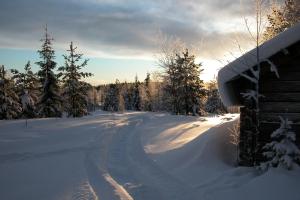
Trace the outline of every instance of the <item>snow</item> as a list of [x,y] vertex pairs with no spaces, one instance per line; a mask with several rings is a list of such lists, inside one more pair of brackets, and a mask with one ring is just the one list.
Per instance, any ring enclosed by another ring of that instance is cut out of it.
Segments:
[[22,108],[25,109],[26,109],[27,106],[31,106],[34,105],[34,102],[31,96],[29,95],[27,90],[25,90],[23,95],[21,97]]
[[[221,69],[218,73],[218,86],[221,98],[225,106],[232,106],[237,104],[238,102],[232,94],[233,93],[232,89],[227,83],[253,67],[257,64],[256,56],[256,48],[253,49],[239,58],[230,63]],[[300,41],[300,23],[282,33],[281,33],[272,39],[266,42],[259,46],[260,60],[268,62],[270,65],[270,70],[278,75],[276,67],[267,59],[279,52],[284,50],[288,47],[297,42]]]
[[230,141],[229,129],[239,116],[230,114],[222,116],[199,117],[170,115],[165,113],[148,113],[140,112],[112,113],[98,111],[89,116],[75,119],[70,118],[56,119],[33,119],[28,121],[28,127],[25,129],[25,120],[0,121],[0,199],[15,200],[21,199],[40,200],[56,199],[123,200],[174,200],[188,200],[201,199],[205,200],[264,199],[287,199],[291,200],[299,198],[300,170],[289,171],[278,168],[272,169],[260,175],[254,168],[236,167],[235,162],[236,148]]

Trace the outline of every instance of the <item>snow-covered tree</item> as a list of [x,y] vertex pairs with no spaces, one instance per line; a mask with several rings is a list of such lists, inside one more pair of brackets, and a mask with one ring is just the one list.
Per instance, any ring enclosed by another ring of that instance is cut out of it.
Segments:
[[284,14],[287,24],[288,22],[288,27],[291,27],[296,24],[300,22],[300,1],[298,0],[286,0],[285,3]]
[[270,39],[274,37],[285,30],[288,26],[288,22],[286,20],[284,16],[284,12],[279,6],[274,4],[272,7],[271,12],[267,17],[268,17],[268,26],[267,26],[263,36],[265,41]]
[[52,43],[53,39],[49,36],[48,31],[46,26],[45,31],[45,37],[41,40],[43,43],[40,51],[39,49],[38,51],[41,60],[35,63],[40,66],[40,71],[39,69],[38,74],[42,86],[41,91],[41,95],[37,106],[38,108],[38,114],[42,117],[62,117],[62,107],[61,109],[62,100],[59,94],[58,79],[56,75],[53,71],[56,67],[56,62],[54,61],[55,53],[52,47]]
[[276,167],[280,166],[290,170],[296,163],[300,164],[300,151],[298,147],[297,147],[295,143],[296,139],[296,135],[291,126],[293,123],[286,118],[284,118],[280,116],[280,120],[281,122],[280,127],[271,134],[271,142],[267,143],[263,148],[264,152],[263,155],[266,157],[267,161],[262,163],[261,162],[260,168],[264,170],[268,169],[270,167]]
[[140,111],[141,109],[141,104],[140,89],[140,81],[139,83],[138,78],[136,75],[135,80],[135,82],[133,88],[133,109],[137,111]]
[[15,80],[18,93],[21,99],[22,109],[22,117],[27,118],[33,118],[37,116],[36,111],[36,103],[38,99],[37,94],[38,96],[38,85],[39,83],[36,75],[31,69],[31,65],[29,60],[28,62],[24,68],[24,72],[20,72],[17,70],[12,70],[13,75],[13,79]]
[[119,99],[120,95],[119,86],[120,84],[118,80],[117,79],[115,84],[110,84],[107,89],[106,94],[104,101],[103,110],[108,111],[119,111]]
[[205,111],[209,113],[220,114],[226,113],[226,109],[221,100],[217,86],[217,82],[216,80],[212,80],[212,81],[208,83],[207,94],[207,99],[205,103]]
[[13,80],[8,75],[3,65],[0,68],[0,119],[13,119],[18,118],[21,113],[22,109],[20,104],[19,102],[19,98],[15,91],[15,84]]
[[203,70],[201,68],[201,64],[195,64],[195,55],[189,55],[188,49],[181,55],[177,55],[175,62],[175,78],[176,84],[175,82],[177,92],[177,96],[175,97],[180,106],[178,112],[182,114],[186,114],[187,115],[191,113],[194,115],[197,113],[201,113],[202,106],[201,105],[201,100],[205,94],[203,82],[200,78],[200,74]]
[[126,82],[122,84],[122,87],[120,93],[123,99],[124,107],[125,110],[131,110],[133,109],[132,94],[132,89],[131,85]]
[[87,108],[87,95],[88,89],[84,83],[81,79],[91,76],[93,74],[80,71],[87,65],[88,60],[84,60],[82,63],[78,64],[82,58],[83,54],[80,54],[76,52],[77,47],[73,47],[73,43],[72,41],[68,50],[69,55],[63,55],[65,62],[65,66],[60,67],[58,70],[60,71],[59,75],[62,79],[63,85],[63,94],[65,101],[64,107],[68,115],[74,117],[80,117],[85,115],[88,113]]
[[144,81],[144,91],[145,95],[144,93],[143,103],[143,107],[145,111],[152,111],[152,103],[151,86],[150,73],[147,73],[147,75]]
[[300,1],[298,0],[286,0],[283,6],[279,6],[275,4],[272,7],[271,12],[268,16],[268,25],[264,33],[264,40],[268,40],[274,37],[280,33],[300,22]]

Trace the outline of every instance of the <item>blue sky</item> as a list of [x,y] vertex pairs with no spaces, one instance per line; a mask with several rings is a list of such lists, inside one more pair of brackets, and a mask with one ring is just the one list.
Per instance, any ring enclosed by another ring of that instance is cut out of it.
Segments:
[[94,84],[106,82],[112,82],[116,79],[132,81],[136,73],[142,81],[146,73],[158,70],[154,55],[158,52],[159,44],[158,34],[169,37],[174,36],[179,38],[189,46],[197,49],[197,62],[202,62],[204,69],[203,79],[208,80],[214,77],[220,67],[224,64],[220,60],[229,60],[225,55],[237,49],[236,40],[243,46],[250,47],[242,16],[252,17],[253,5],[252,0],[225,0],[154,0],[150,1],[136,0],[14,0],[1,0],[0,13],[0,64],[19,69],[23,68],[24,64],[30,59],[33,63],[39,59],[36,52],[40,47],[45,24],[48,25],[49,32],[54,39],[53,47],[56,51],[58,66],[63,64],[62,55],[72,40],[81,52],[90,59],[87,71],[91,71],[95,76],[88,81]]
[[[84,59],[89,59],[88,64],[84,71],[91,72],[95,75],[86,80],[94,85],[112,82],[114,82],[117,78],[121,81],[132,81],[137,74],[140,80],[142,80],[146,77],[146,72],[153,72],[159,70],[159,68],[155,60],[117,58],[97,58],[89,57],[85,56]],[[27,61],[31,61],[33,71],[38,71],[38,66],[34,63],[40,59],[36,51],[27,49],[0,49],[0,60],[2,64],[9,68],[17,69],[22,71]],[[55,60],[60,67],[64,62],[62,55],[66,52],[61,51],[57,51]]]

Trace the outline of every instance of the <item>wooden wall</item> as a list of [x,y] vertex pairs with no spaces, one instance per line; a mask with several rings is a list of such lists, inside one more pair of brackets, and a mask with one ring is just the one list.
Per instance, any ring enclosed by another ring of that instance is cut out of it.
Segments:
[[[275,73],[270,71],[270,65],[266,62],[261,63],[260,92],[264,97],[260,98],[260,108],[259,119],[261,123],[259,129],[260,133],[257,137],[248,133],[254,128],[249,125],[249,120],[255,120],[255,113],[251,112],[251,107],[253,107],[253,102],[242,101],[244,106],[241,110],[240,141],[239,148],[240,146],[240,165],[250,165],[253,163],[253,159],[249,153],[249,148],[254,148],[253,144],[258,142],[260,150],[255,159],[259,160],[263,159],[261,148],[265,143],[270,141],[270,134],[280,126],[279,122],[280,122],[279,116],[285,117],[294,122],[292,126],[296,133],[297,139],[296,143],[300,148],[300,41],[287,49],[289,54],[285,54],[283,50],[270,58],[269,58],[277,67],[280,76],[278,79]],[[235,80],[241,88],[238,89],[242,92],[247,89],[253,89],[253,85],[246,84],[244,80]]]
[[262,140],[269,140],[269,136],[273,131],[279,127],[279,116],[285,117],[294,122],[293,128],[297,135],[297,143],[300,147],[300,43],[298,43],[288,48],[288,55],[281,52],[270,58],[270,59],[277,67],[279,75],[279,79],[274,72],[270,72],[269,64],[265,63],[262,64],[262,68],[260,80],[260,93],[265,96],[260,99],[260,131],[263,135]]

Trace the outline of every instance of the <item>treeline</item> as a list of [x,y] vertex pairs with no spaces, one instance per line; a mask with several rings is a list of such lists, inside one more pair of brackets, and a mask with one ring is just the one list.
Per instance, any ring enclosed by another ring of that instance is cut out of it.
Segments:
[[195,64],[195,57],[189,54],[187,48],[183,53],[177,54],[172,58],[172,62],[164,63],[164,72],[160,74],[153,74],[151,80],[151,76],[148,72],[145,79],[141,83],[136,75],[134,83],[121,83],[117,80],[112,84],[99,86],[98,90],[101,95],[101,100],[100,100],[103,110],[110,111],[122,111],[126,110],[145,111],[166,111],[174,114],[193,115],[202,115],[209,113],[221,114],[226,112],[226,108],[223,105],[219,96],[216,80],[205,84],[200,78],[202,70],[201,68],[201,64]]
[[[39,71],[35,73],[31,68],[31,63],[28,61],[24,68],[24,73],[14,69],[9,71],[3,66],[0,67],[0,119],[34,118],[37,117],[62,117],[63,113],[67,113],[67,116],[78,117],[85,116],[88,112],[88,102],[89,104],[88,91],[93,87],[81,79],[93,75],[89,73],[82,72],[82,70],[87,64],[88,60],[81,61],[83,55],[76,52],[77,47],[74,47],[72,41],[66,54],[63,55],[65,62],[64,66],[58,67],[55,61],[55,52],[51,45],[53,40],[50,36],[45,28],[45,34],[42,40],[42,44],[41,48],[38,52],[40,59],[36,64],[39,66]],[[54,73],[56,68],[59,73]]]
[[161,63],[164,69],[164,73],[149,74],[148,72],[145,79],[141,83],[136,75],[134,83],[120,83],[117,79],[116,83],[94,87],[82,80],[82,79],[93,75],[82,71],[82,69],[87,66],[88,60],[82,60],[82,54],[77,53],[77,47],[74,47],[73,42],[70,43],[69,48],[64,56],[65,65],[58,68],[55,60],[55,52],[51,45],[53,40],[50,36],[46,27],[41,47],[42,48],[37,51],[41,59],[34,63],[39,66],[39,70],[33,73],[30,61],[25,65],[23,73],[15,69],[7,70],[4,66],[0,66],[0,119],[9,119],[47,117],[62,117],[65,112],[68,117],[80,117],[88,114],[88,110],[94,110],[100,107],[104,110],[109,111],[122,111],[126,110],[145,111],[166,111],[174,114],[195,115],[202,115],[208,112],[219,114],[226,112],[225,108],[222,104],[218,93],[216,81],[212,81],[205,86],[204,82],[199,78],[202,71],[201,64],[195,64],[195,56],[190,54],[187,49],[179,53],[174,54],[166,61]]

